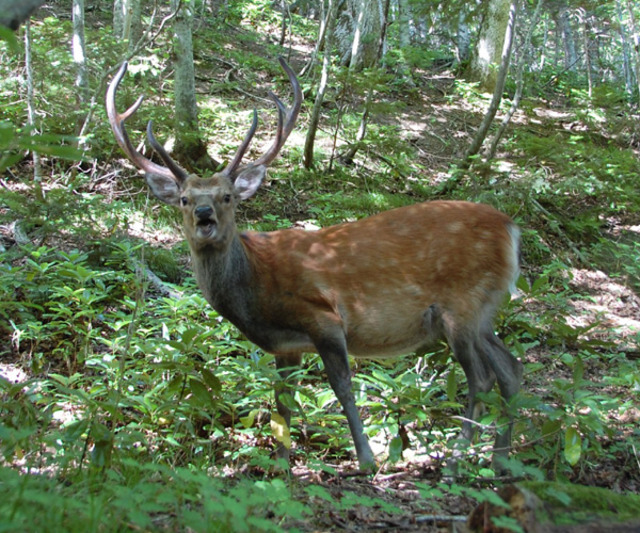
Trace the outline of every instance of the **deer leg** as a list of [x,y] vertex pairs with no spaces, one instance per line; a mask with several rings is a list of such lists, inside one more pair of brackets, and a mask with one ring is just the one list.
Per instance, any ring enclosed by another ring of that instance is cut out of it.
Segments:
[[351,376],[345,339],[326,339],[315,343],[319,354],[323,361],[329,382],[337,398],[342,406],[349,425],[352,438],[354,442],[360,467],[364,469],[375,467],[375,460],[367,438],[357,409],[352,391]]
[[484,408],[483,404],[476,396],[478,392],[487,392],[491,390],[496,380],[496,376],[481,353],[476,350],[475,336],[468,333],[457,337],[451,345],[456,358],[463,368],[468,384],[468,405],[462,427],[461,436],[466,442],[471,442],[475,434],[476,427],[473,421],[478,419]]
[[[523,364],[513,356],[506,348],[500,339],[494,334],[492,330],[486,330],[482,338],[483,343],[487,360],[497,378],[502,397],[507,401],[519,391],[523,372]],[[513,416],[508,413],[509,418],[509,422],[505,430],[497,433],[494,448],[494,465],[497,457],[507,457],[511,446],[513,422]]]
[[[283,418],[289,430],[291,426],[291,411],[288,406],[281,402],[281,394],[287,389],[285,381],[295,368],[300,366],[301,360],[301,354],[288,354],[286,355],[280,355],[276,356],[276,367],[281,379],[274,387],[276,407],[278,412]],[[278,442],[276,453],[277,458],[286,460],[289,463],[290,450],[282,442]]]

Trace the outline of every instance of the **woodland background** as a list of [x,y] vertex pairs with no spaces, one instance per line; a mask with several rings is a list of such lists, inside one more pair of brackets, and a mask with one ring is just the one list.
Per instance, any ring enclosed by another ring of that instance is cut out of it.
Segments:
[[[566,0],[446,2],[403,0],[175,0],[167,1],[48,1],[14,32],[2,28],[0,48],[0,529],[4,531],[129,531],[436,530],[461,527],[468,512],[488,501],[485,526],[520,531],[599,531],[598,523],[640,519],[639,353],[640,305],[640,161],[640,5],[629,0],[599,1]],[[459,427],[466,384],[447,347],[395,360],[354,362],[357,400],[382,467],[374,477],[356,476],[348,429],[316,355],[309,353],[288,398],[297,408],[292,430],[294,464],[291,477],[276,470],[270,455],[276,442],[269,423],[277,374],[271,356],[258,350],[206,305],[194,285],[177,215],[148,196],[144,181],[116,146],[103,109],[106,85],[124,59],[131,65],[117,97],[122,110],[142,94],[146,100],[127,128],[142,150],[147,119],[181,164],[205,176],[233,155],[257,107],[262,122],[250,158],[270,141],[276,116],[267,91],[272,90],[287,102],[290,88],[275,58],[284,56],[299,74],[306,98],[297,126],[259,193],[243,205],[237,219],[242,228],[262,230],[331,225],[402,205],[439,198],[463,199],[489,203],[516,219],[523,232],[523,268],[518,297],[505,305],[497,327],[507,345],[526,365],[508,477],[496,478],[489,465],[491,427],[501,423],[498,394],[486,395],[485,430],[451,479],[444,467]],[[533,491],[570,525],[545,527]],[[515,486],[529,512],[503,513]],[[8,25],[11,2],[0,5],[0,20]]]

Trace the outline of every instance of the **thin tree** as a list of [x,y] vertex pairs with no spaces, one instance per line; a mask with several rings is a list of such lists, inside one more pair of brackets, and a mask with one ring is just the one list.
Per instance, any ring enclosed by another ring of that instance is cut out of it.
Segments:
[[321,1],[321,12],[318,33],[318,37],[312,53],[308,61],[302,69],[300,73],[300,78],[309,72],[313,72],[320,51],[324,49],[327,29],[328,16],[327,18],[328,7],[326,1]]
[[79,104],[83,105],[89,100],[89,88],[88,73],[86,61],[85,30],[85,25],[84,16],[85,12],[84,5],[84,0],[73,0],[72,11],[72,24],[73,28],[72,49],[73,58],[76,70],[75,86],[77,90],[76,95]]
[[309,169],[313,166],[314,156],[314,146],[323,103],[328,83],[328,77],[331,64],[331,55],[333,48],[333,41],[337,10],[338,0],[327,0],[325,28],[326,28],[322,68],[322,72],[313,107],[306,137],[304,149],[303,163],[305,168]]
[[524,82],[524,72],[525,68],[528,63],[528,52],[530,48],[531,41],[534,30],[537,25],[540,18],[541,11],[544,0],[538,0],[537,5],[523,43],[516,74],[516,91],[510,108],[504,117],[498,129],[493,138],[487,157],[488,160],[492,159],[495,155],[499,142],[503,135],[511,119],[519,107],[523,92]]
[[506,28],[501,61],[491,102],[481,124],[476,133],[469,148],[464,156],[463,162],[463,166],[468,166],[470,162],[470,158],[479,152],[500,105],[509,67],[514,38],[517,15],[518,1],[513,0],[509,8],[509,20]]
[[[36,135],[36,131],[35,116],[36,118],[33,76],[32,53],[31,25],[28,19],[25,28],[24,42],[25,44],[25,65],[27,92],[27,114],[28,124],[31,130],[32,135]],[[32,150],[32,156],[34,175],[34,189],[36,198],[39,202],[44,200],[44,195],[42,187],[42,169],[40,155],[36,150]]]
[[126,4],[124,26],[124,32],[123,37],[128,41],[128,45],[130,50],[136,45],[142,36],[143,32],[142,21],[142,17],[141,0],[127,0]]
[[[351,144],[348,150],[340,156],[340,160],[345,164],[352,164],[354,158],[360,146],[365,137],[369,119],[371,106],[373,99],[373,86],[369,86],[365,102],[364,108],[355,142]],[[382,22],[378,45],[378,50],[376,56],[376,64],[379,64],[382,58],[386,39],[386,32],[388,25],[388,16],[390,4],[390,0],[386,0],[383,7]]]

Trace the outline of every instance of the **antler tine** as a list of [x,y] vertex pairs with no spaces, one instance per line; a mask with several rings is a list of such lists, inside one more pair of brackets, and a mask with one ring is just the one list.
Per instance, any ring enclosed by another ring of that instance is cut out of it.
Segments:
[[147,126],[147,138],[149,143],[153,149],[161,158],[172,174],[177,178],[179,182],[183,182],[189,174],[173,160],[165,149],[157,140],[152,132],[153,123],[150,119]]
[[269,165],[276,157],[293,129],[301,107],[302,99],[302,90],[295,74],[293,71],[282,57],[278,57],[281,66],[287,75],[291,83],[294,95],[294,100],[291,107],[288,111],[285,106],[279,98],[273,93],[270,95],[278,108],[279,116],[278,127],[275,140],[264,155],[254,162],[255,165]]
[[234,174],[241,162],[256,132],[258,123],[258,117],[257,110],[254,108],[252,124],[245,136],[241,144],[237,150],[232,160],[225,168],[222,172],[223,176],[230,177]]
[[[134,148],[129,138],[124,125],[125,121],[136,112],[144,99],[141,95],[132,106],[122,113],[117,112],[115,104],[115,97],[118,87],[124,76],[128,68],[128,64],[125,60],[109,85],[106,94],[106,108],[109,121],[116,140],[123,151],[138,168],[148,173],[161,175],[181,181],[185,173],[183,170],[179,176],[168,168],[157,164],[144,156]],[[174,162],[174,167],[178,168]]]

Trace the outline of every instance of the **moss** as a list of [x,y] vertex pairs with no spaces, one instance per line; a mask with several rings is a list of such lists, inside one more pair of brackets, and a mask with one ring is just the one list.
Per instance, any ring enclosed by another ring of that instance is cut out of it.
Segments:
[[145,250],[145,261],[151,270],[161,278],[172,283],[178,283],[182,281],[186,269],[178,263],[177,257],[172,251],[164,248],[148,247]]
[[622,522],[640,517],[640,495],[634,494],[620,494],[607,489],[559,482],[536,482],[532,481],[520,484],[537,495],[537,497],[555,508],[562,507],[562,513],[555,513],[556,521],[567,524],[584,522],[595,518],[610,518],[617,522]]

